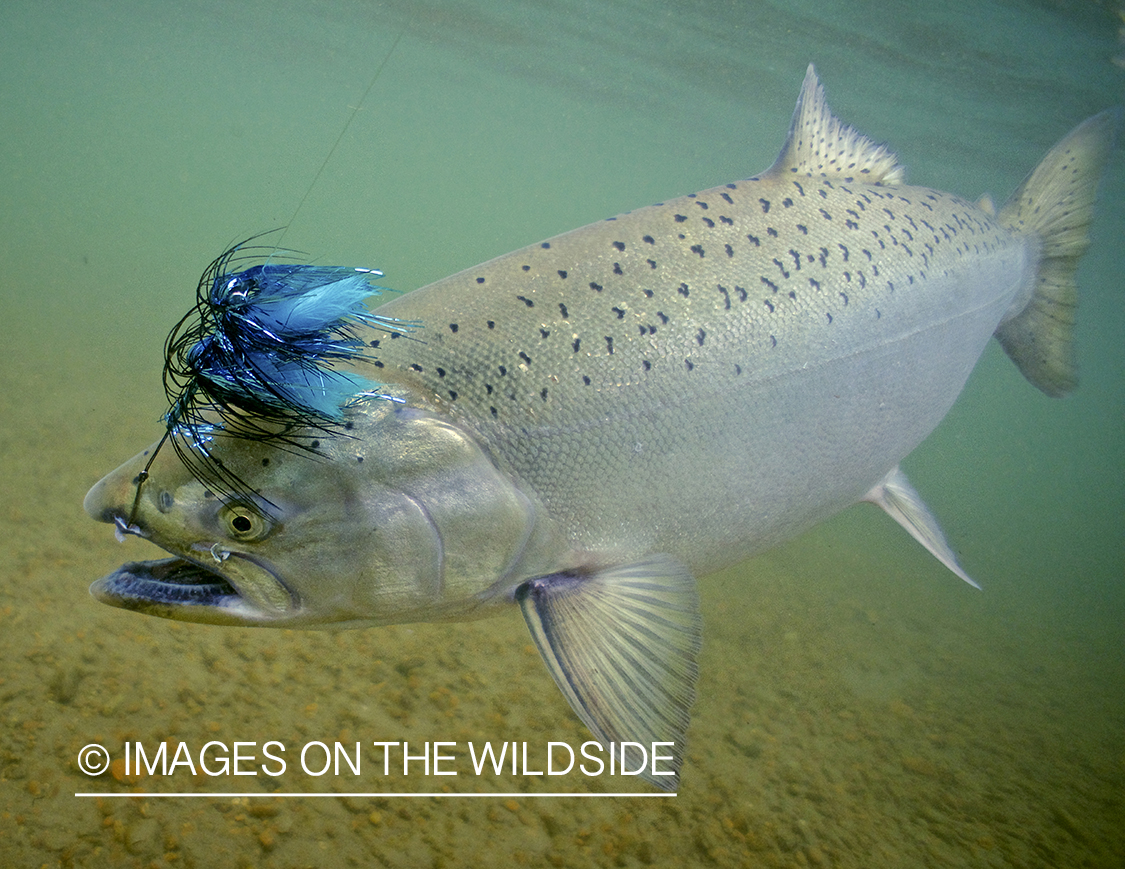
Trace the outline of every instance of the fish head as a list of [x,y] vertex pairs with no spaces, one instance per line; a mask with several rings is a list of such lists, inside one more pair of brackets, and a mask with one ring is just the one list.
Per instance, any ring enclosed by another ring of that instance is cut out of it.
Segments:
[[535,531],[536,508],[507,475],[499,470],[469,433],[439,415],[388,401],[373,401],[348,411],[346,430],[310,441],[313,453],[270,442],[217,435],[208,446],[206,462],[220,463],[225,479],[238,479],[237,491],[223,493],[185,463],[181,455],[198,459],[185,444],[176,450],[154,446],[110,473],[90,490],[83,505],[93,518],[116,525],[118,537],[139,536],[164,549],[170,557],[128,563],[91,585],[91,593],[102,602],[166,618],[229,625],[293,626],[386,624],[470,617],[498,598],[507,578],[515,574]]

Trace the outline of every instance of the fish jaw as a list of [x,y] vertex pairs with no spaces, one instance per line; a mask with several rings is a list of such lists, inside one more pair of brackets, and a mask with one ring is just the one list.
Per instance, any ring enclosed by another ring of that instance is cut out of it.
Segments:
[[[126,563],[112,573],[94,582],[90,587],[91,594],[100,602],[149,615],[176,620],[239,626],[260,625],[271,621],[267,612],[254,606],[237,591],[224,576],[186,559],[173,557],[147,561]],[[268,574],[264,568],[255,565],[255,569]],[[269,574],[271,580],[277,579]]]

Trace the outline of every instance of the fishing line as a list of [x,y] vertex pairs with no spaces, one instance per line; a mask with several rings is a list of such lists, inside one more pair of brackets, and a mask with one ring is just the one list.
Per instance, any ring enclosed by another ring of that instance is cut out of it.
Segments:
[[289,222],[283,229],[282,235],[278,238],[276,250],[280,250],[282,241],[315,187],[317,183],[358,113],[362,109],[365,102],[395,51],[405,32],[400,31],[375,73],[359,101],[353,108],[340,133],[298,204]]
[[[225,419],[245,419],[246,410],[260,411],[267,422],[281,422],[284,428],[299,423],[324,431],[323,421],[330,423],[335,411],[309,403],[310,390],[342,400],[346,385],[361,386],[364,380],[321,368],[322,361],[359,355],[349,327],[356,322],[386,326],[388,321],[358,309],[359,287],[368,275],[382,275],[376,270],[263,265],[229,277],[223,269],[253,238],[229,248],[208,268],[198,288],[196,308],[178,323],[166,342],[165,389],[174,400],[166,419],[167,429],[135,481],[136,490],[128,520],[117,518],[118,534],[143,534],[135,522],[143,486],[159,452],[170,439],[178,455],[199,479],[231,484],[235,491],[245,491],[241,480],[210,455],[205,444],[219,427],[206,422],[195,405],[201,391]],[[266,262],[282,251],[281,244],[394,53],[405,32],[398,33],[297,206]],[[301,300],[330,285],[350,303],[319,301],[320,314],[299,309]],[[192,446],[217,465],[213,472],[176,441],[177,429],[183,427],[193,436]],[[205,327],[187,326],[194,315],[201,315],[202,326],[212,325],[217,311],[228,321],[223,335],[210,335]],[[250,424],[228,433],[243,437],[270,436],[270,429]],[[300,335],[286,334],[293,321],[303,318],[307,324]],[[197,363],[203,361],[212,367],[212,376],[200,379]],[[281,320],[271,319],[265,306],[271,304],[285,313]],[[251,371],[239,374],[234,361],[249,362]],[[243,301],[265,290],[257,306]],[[181,329],[189,336],[176,338]]]

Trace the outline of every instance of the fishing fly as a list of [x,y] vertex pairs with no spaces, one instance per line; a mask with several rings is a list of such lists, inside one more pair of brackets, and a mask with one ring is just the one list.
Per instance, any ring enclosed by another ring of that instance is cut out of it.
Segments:
[[[363,301],[388,289],[372,282],[384,274],[379,270],[279,262],[276,247],[251,244],[257,236],[228,248],[209,265],[198,283],[195,306],[174,326],[165,343],[163,380],[170,407],[164,417],[166,432],[139,477],[133,512],[138,508],[141,487],[158,452],[168,442],[197,479],[215,489],[245,496],[253,493],[209,449],[217,435],[263,441],[296,451],[313,452],[317,435],[340,432],[345,408],[369,398],[384,398],[377,383],[360,374],[337,369],[339,363],[374,362],[356,327],[363,326],[403,335],[413,325],[370,313]],[[269,251],[268,261],[248,266],[248,262],[262,258],[262,251]],[[123,530],[132,530],[133,515]]]

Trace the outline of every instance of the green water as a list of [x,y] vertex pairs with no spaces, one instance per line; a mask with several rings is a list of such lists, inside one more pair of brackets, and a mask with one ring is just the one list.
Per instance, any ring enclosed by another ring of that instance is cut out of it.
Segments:
[[[687,767],[676,798],[77,798],[75,792],[648,792],[630,779],[475,774],[461,761],[458,777],[390,774],[371,761],[360,775],[310,776],[295,768],[299,747],[308,741],[458,741],[580,742],[586,738],[536,656],[517,612],[488,622],[317,634],[211,628],[153,620],[95,603],[85,587],[124,560],[154,557],[141,540],[122,546],[80,510],[87,488],[160,435],[162,339],[190,304],[199,273],[232,241],[288,223],[285,244],[321,262],[382,268],[391,287],[411,289],[491,257],[619,211],[753,174],[774,160],[807,62],[815,61],[836,112],[897,151],[916,184],[1002,199],[1068,128],[1123,97],[1117,9],[1092,3],[836,4],[663,3],[117,2],[6,4],[0,14],[0,702],[0,863],[24,866],[483,866],[510,857],[527,866],[1121,866],[1125,860],[1125,308],[1120,274],[1125,164],[1118,154],[1106,176],[1092,247],[1081,268],[1080,390],[1062,402],[1043,398],[991,347],[946,421],[905,464],[983,594],[958,583],[878,511],[860,506],[777,551],[701,581],[706,638]],[[81,774],[75,758],[86,743],[155,745],[165,739],[197,749],[208,741],[284,741],[290,769],[280,776],[150,776],[137,783]],[[350,117],[352,122],[297,215],[293,214]],[[359,111],[352,113],[383,60],[388,63]]]

